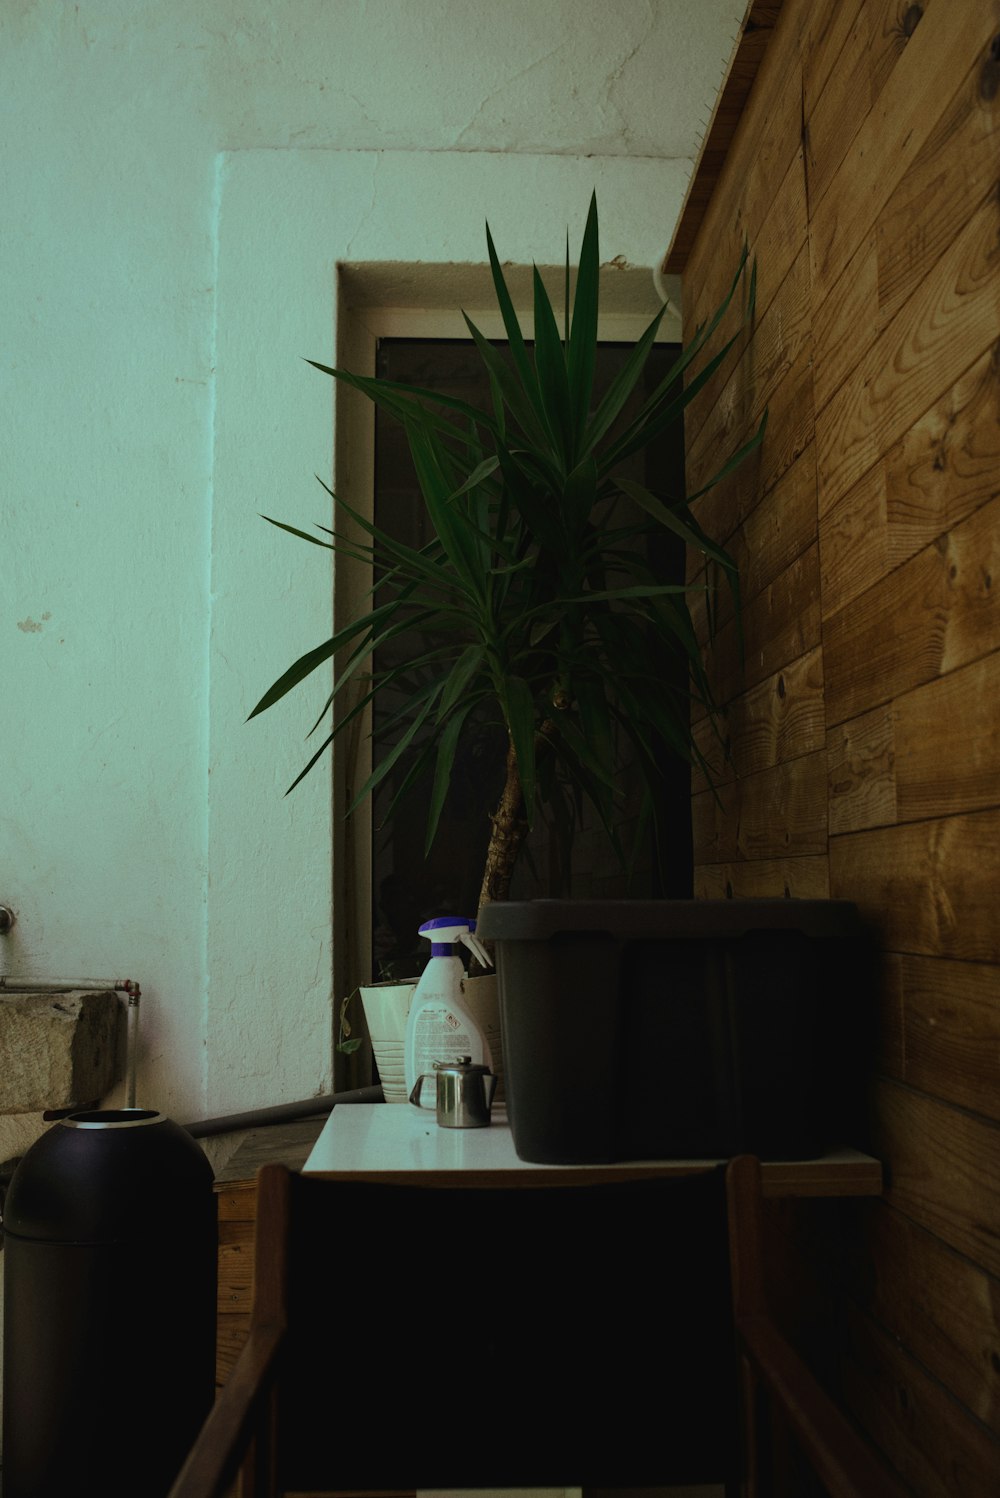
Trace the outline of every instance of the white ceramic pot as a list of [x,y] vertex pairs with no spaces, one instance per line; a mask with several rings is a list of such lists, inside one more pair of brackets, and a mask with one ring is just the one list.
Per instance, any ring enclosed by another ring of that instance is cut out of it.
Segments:
[[360,990],[373,1051],[386,1102],[404,1103],[408,1101],[404,1072],[404,1047],[407,1018],[417,980],[404,982],[385,982],[361,986]]

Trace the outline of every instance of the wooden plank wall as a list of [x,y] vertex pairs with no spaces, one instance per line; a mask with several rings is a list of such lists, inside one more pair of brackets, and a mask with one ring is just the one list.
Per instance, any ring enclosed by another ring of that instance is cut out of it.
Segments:
[[711,659],[728,711],[729,764],[721,766],[720,798],[694,787],[696,894],[826,896],[854,899],[882,933],[886,968],[872,1025],[878,1044],[869,1145],[887,1162],[885,1199],[797,1225],[818,1269],[839,1274],[842,1395],[918,1496],[968,1498],[1000,1492],[1000,595],[1000,257],[1000,2],[985,0],[785,0],[698,233],[680,232],[665,268],[683,272],[686,334],[719,303],[746,235],[759,264],[756,321],[729,364],[688,410],[688,490],[696,490],[768,407],[768,433],[754,464],[701,500],[698,518],[740,558],[745,592],[745,661],[740,665],[732,619],[722,622]]

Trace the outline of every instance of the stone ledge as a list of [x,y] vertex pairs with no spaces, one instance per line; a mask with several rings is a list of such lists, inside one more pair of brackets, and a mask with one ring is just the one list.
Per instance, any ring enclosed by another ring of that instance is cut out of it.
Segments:
[[61,993],[3,993],[0,998],[0,1114],[25,1114],[83,1106],[107,1095],[117,1078],[120,1001],[113,991],[94,992],[75,990]]

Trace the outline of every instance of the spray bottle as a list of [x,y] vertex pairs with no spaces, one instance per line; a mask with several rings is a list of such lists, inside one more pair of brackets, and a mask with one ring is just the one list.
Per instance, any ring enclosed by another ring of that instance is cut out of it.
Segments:
[[[407,1095],[411,1094],[419,1075],[433,1072],[433,1063],[465,1055],[474,1063],[493,1068],[494,1062],[486,1032],[474,1016],[463,994],[464,966],[458,951],[460,943],[469,948],[484,967],[492,965],[486,950],[474,935],[475,922],[463,917],[446,916],[430,920],[419,927],[420,934],[431,941],[431,956],[413,994],[407,1022],[404,1049],[404,1076]],[[434,1090],[425,1085],[421,1095],[421,1106],[435,1108]]]

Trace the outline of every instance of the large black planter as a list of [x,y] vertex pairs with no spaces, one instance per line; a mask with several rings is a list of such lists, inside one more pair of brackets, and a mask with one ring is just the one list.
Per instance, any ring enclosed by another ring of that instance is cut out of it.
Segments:
[[167,1492],[214,1399],[217,1238],[213,1173],[201,1149],[181,1127],[156,1111],[130,1110],[82,1112],[57,1123],[28,1150],[13,1175],[4,1212],[3,1487],[5,1498],[64,1498],[71,1494],[121,1498],[158,1498]]
[[509,1116],[518,1157],[537,1163],[590,1163],[661,1158],[726,1158],[745,1151],[764,1159],[811,1159],[833,1145],[859,1142],[861,1051],[869,958],[859,913],[851,902],[782,900],[542,901],[491,904],[482,913],[477,934],[495,943]]

